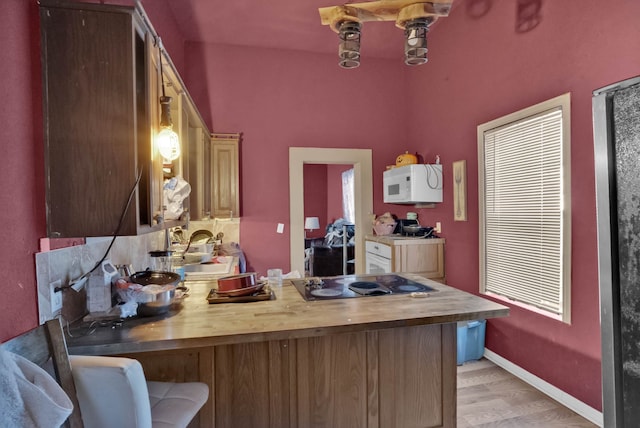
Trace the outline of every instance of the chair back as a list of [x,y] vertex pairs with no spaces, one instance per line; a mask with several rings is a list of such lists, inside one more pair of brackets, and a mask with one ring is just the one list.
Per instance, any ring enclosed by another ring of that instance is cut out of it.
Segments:
[[1,344],[0,345],[3,349],[21,356],[40,366],[44,365],[51,360],[56,380],[68,396],[73,404],[73,410],[64,426],[71,428],[83,428],[80,410],[68,356],[68,352],[62,328],[58,319],[52,319],[30,331]]

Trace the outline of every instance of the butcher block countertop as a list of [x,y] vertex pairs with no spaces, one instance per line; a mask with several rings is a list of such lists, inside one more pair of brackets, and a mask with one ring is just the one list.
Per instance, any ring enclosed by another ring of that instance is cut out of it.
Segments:
[[437,290],[429,293],[428,297],[411,297],[407,294],[376,296],[306,302],[291,283],[286,280],[281,288],[276,290],[276,299],[246,303],[211,304],[206,300],[209,290],[215,287],[215,282],[187,282],[191,294],[167,314],[154,317],[137,317],[124,320],[121,325],[114,325],[112,321],[92,324],[86,322],[72,325],[66,341],[71,354],[95,355],[106,355],[203,347],[330,335],[346,332],[353,332],[429,324],[438,324],[469,320],[508,316],[508,307],[413,274],[400,274],[406,277],[425,284]]

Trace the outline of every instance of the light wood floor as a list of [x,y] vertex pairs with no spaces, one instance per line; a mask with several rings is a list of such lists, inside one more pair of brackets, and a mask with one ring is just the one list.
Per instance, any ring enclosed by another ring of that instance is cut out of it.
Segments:
[[468,362],[458,367],[457,410],[457,428],[480,427],[510,427],[519,428],[530,427],[551,428],[582,427],[589,428],[597,426],[592,423],[486,359],[475,362]]

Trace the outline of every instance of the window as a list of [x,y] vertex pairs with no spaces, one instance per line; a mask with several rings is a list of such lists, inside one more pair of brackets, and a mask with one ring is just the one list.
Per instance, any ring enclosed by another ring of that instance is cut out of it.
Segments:
[[502,298],[569,323],[570,319],[570,273],[571,269],[570,238],[570,94],[564,95],[523,110],[478,126],[480,238],[480,292]]
[[354,176],[354,169],[352,168],[343,172],[342,173],[342,183],[343,205],[343,217],[348,223],[355,224],[355,199]]

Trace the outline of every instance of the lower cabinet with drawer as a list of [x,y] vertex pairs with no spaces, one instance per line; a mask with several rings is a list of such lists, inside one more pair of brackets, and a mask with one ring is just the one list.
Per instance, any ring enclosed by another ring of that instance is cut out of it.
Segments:
[[445,281],[444,258],[444,246],[445,240],[440,238],[433,238],[429,239],[419,238],[412,239],[403,237],[379,236],[367,236],[365,241],[366,255],[366,273],[372,274],[397,272],[414,273],[441,282]]

